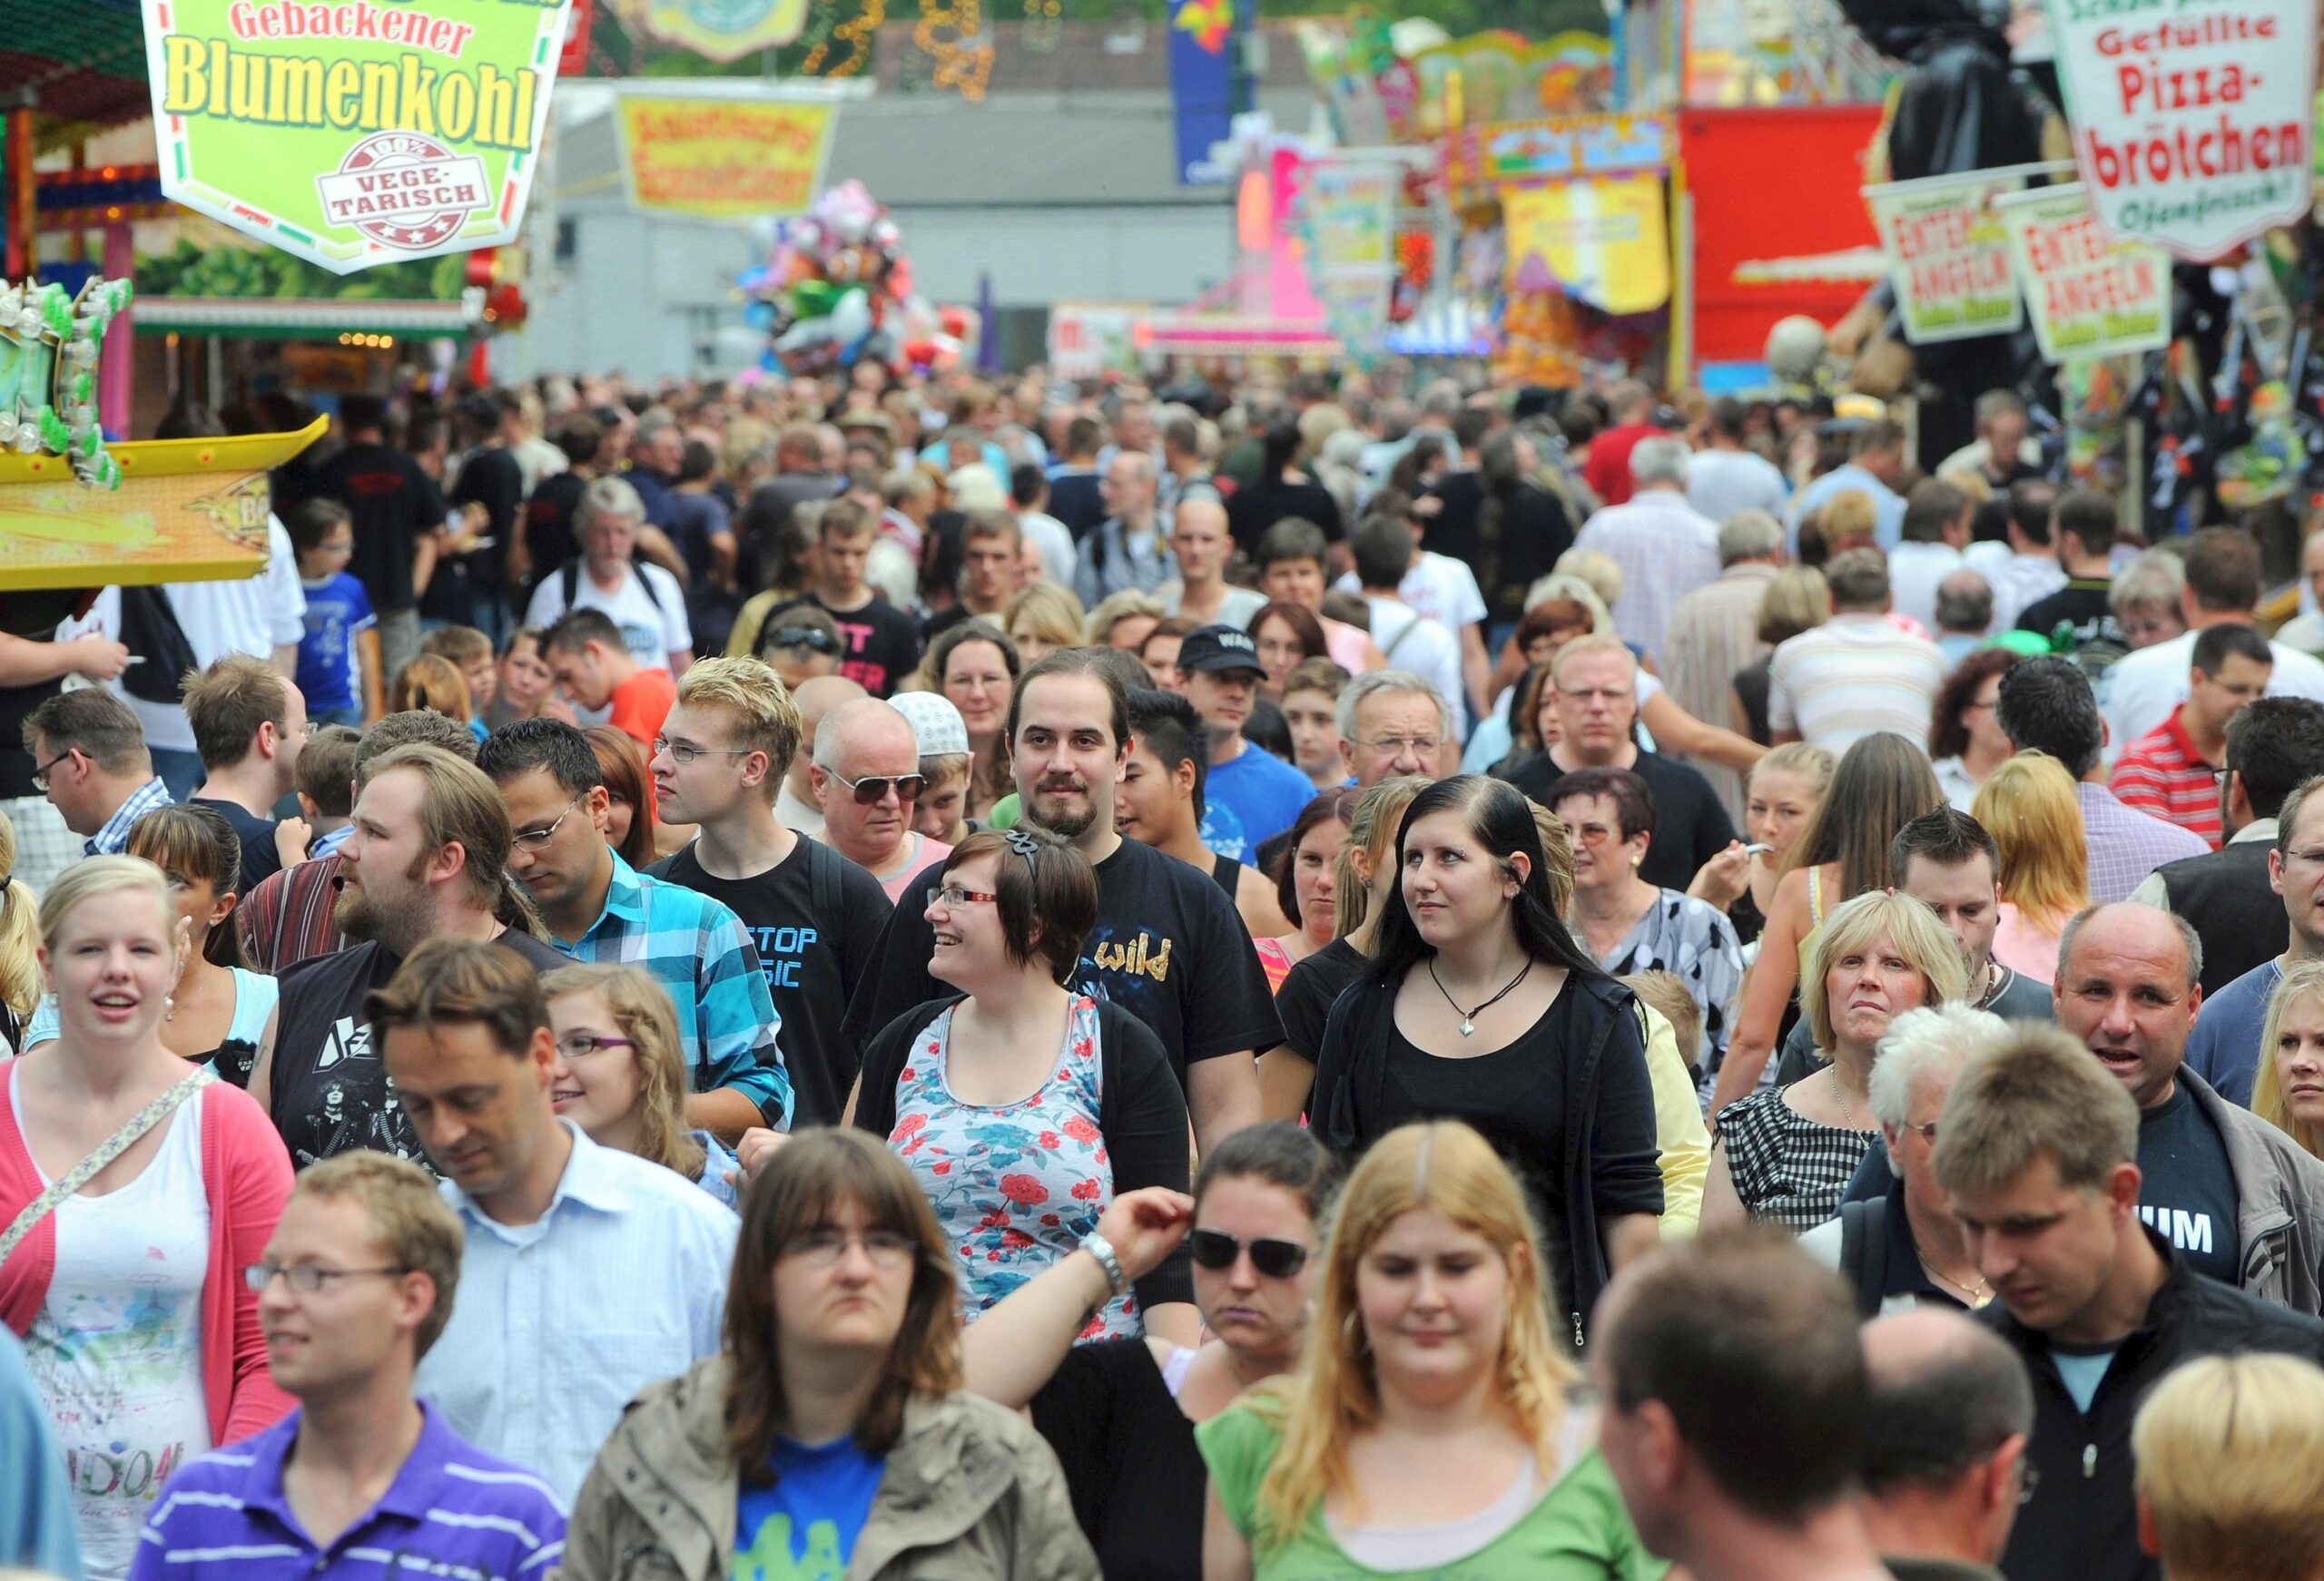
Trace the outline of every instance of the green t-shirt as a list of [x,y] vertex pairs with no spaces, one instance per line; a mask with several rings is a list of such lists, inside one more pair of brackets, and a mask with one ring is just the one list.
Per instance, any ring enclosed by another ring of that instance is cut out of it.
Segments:
[[[1450,1565],[1435,1565],[1424,1572],[1377,1572],[1352,1560],[1329,1535],[1319,1506],[1295,1542],[1283,1548],[1256,1554],[1255,1581],[1345,1581],[1352,1576],[1423,1574],[1439,1581],[1659,1581],[1670,1566],[1647,1552],[1630,1522],[1610,1470],[1594,1448],[1566,1468],[1525,1516],[1482,1548]],[[1196,1428],[1197,1442],[1224,1507],[1237,1530],[1256,1541],[1257,1495],[1282,1435],[1248,1403],[1240,1403]]]
[[985,820],[985,827],[1004,830],[1016,827],[1021,817],[1021,804],[1019,795],[1012,791],[996,801]]

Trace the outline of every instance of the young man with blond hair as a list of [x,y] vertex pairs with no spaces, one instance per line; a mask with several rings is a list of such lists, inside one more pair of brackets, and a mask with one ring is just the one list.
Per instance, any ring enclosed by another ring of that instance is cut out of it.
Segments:
[[2142,1399],[2171,1369],[2200,1355],[2238,1351],[2324,1354],[2324,1323],[2198,1273],[2141,1214],[2141,1113],[2127,1086],[2065,1029],[2022,1021],[1957,1077],[1939,1117],[1931,1168],[1965,1232],[1976,1271],[1997,1298],[1975,1313],[2019,1353],[2034,1390],[2036,1413],[2026,1459],[2035,1475],[2000,1566],[2007,1576],[2073,1576],[2093,1581],[2155,1581],[2158,1570],[2141,1550],[2132,1492],[2132,1419]]
[[154,1505],[129,1573],[137,1581],[275,1581],[320,1574],[413,1573],[515,1576],[546,1571],[562,1556],[566,1514],[549,1487],[529,1470],[478,1450],[452,1429],[437,1409],[414,1399],[413,1373],[451,1319],[466,1238],[457,1217],[417,1164],[361,1151],[316,1164],[301,1174],[259,1262],[215,1276],[245,1278],[257,1291],[271,1376],[300,1406],[259,1436],[192,1460],[172,1478]]
[[860,1055],[842,1026],[849,998],[870,967],[891,908],[876,878],[833,849],[786,826],[776,813],[776,796],[802,741],[801,711],[771,667],[759,659],[720,657],[699,661],[678,683],[675,701],[651,751],[656,810],[665,821],[696,824],[699,833],[686,847],[647,870],[647,876],[687,888],[723,902],[739,917],[753,941],[785,1033],[783,1040],[794,1095],[794,1125],[838,1123]]
[[2160,1560],[2167,1581],[2316,1581],[2324,1576],[2324,1370],[2309,1360],[2280,1354],[2207,1357],[2181,1367],[2149,1395],[2132,1429],[2140,1540],[2146,1552]]

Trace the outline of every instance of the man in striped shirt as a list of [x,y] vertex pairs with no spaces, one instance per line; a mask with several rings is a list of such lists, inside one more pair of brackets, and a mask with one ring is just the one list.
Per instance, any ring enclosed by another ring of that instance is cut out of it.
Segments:
[[2199,633],[2192,652],[2188,700],[2175,708],[2168,719],[2130,746],[2112,769],[2110,787],[2124,804],[2181,826],[2201,837],[2215,850],[2222,844],[2223,830],[2218,774],[2224,759],[2226,726],[2237,712],[2265,693],[2274,668],[2271,646],[2251,625],[2228,624],[2207,626]]
[[482,1581],[535,1581],[550,1574],[563,1552],[566,1512],[538,1476],[474,1448],[412,1394],[415,1368],[450,1318],[465,1240],[459,1223],[423,1170],[379,1153],[353,1152],[304,1171],[259,1262],[245,1270],[213,1271],[213,1277],[246,1277],[256,1289],[272,1380],[301,1402],[299,1409],[257,1436],[197,1458],[172,1477],[153,1506],[129,1573],[133,1581],[279,1581],[324,1575],[359,1581],[404,1576],[468,1576]]
[[1885,559],[1877,549],[1856,549],[1835,555],[1825,570],[1835,614],[1827,623],[1778,644],[1771,661],[1768,719],[1776,743],[1803,740],[1839,753],[1866,735],[1886,731],[1919,743],[1926,738],[1933,702],[1948,669],[1935,644],[1897,627],[1890,622],[1891,589]]

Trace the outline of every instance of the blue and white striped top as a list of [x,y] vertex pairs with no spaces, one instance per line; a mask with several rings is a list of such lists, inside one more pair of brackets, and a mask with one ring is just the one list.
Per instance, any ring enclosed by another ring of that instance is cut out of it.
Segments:
[[563,1553],[567,1512],[545,1481],[530,1472],[478,1450],[451,1430],[436,1409],[423,1404],[424,1424],[413,1448],[379,1504],[321,1548],[302,1529],[285,1495],[282,1472],[301,1421],[299,1410],[252,1439],[198,1457],[172,1478],[153,1507],[129,1574],[133,1581],[283,1581],[325,1574],[350,1581],[387,1581],[398,1576],[458,1577],[462,1581],[541,1581],[552,1573]]

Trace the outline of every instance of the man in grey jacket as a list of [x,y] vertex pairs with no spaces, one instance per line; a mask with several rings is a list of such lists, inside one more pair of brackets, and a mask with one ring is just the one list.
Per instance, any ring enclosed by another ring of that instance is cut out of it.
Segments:
[[2140,1107],[2140,1217],[2194,1270],[2311,1316],[2324,1310],[2324,1166],[2280,1130],[2225,1100],[2200,1076],[2181,1065],[2201,1000],[2201,946],[2191,927],[2175,914],[2128,902],[2089,908],[2070,921],[2062,937],[2055,991],[2058,1020],[2124,1085]]

